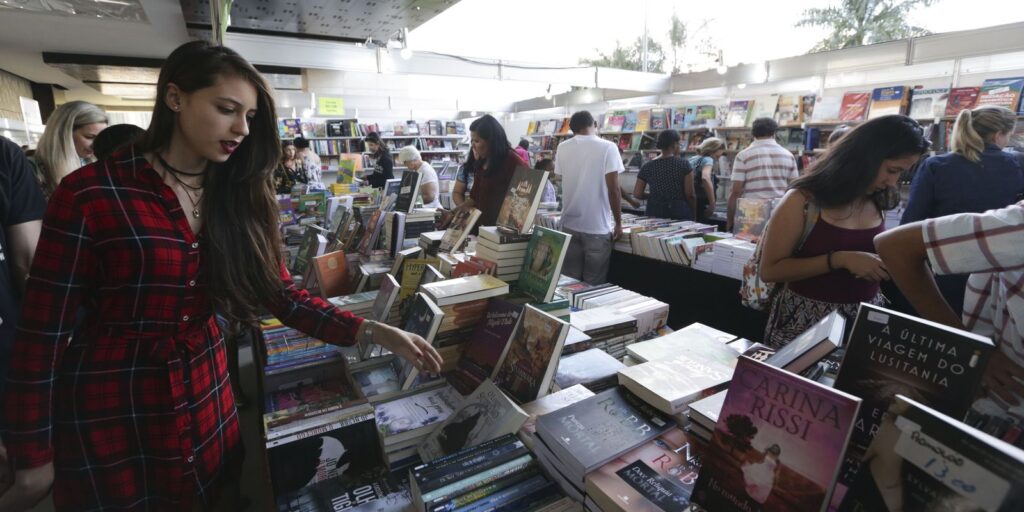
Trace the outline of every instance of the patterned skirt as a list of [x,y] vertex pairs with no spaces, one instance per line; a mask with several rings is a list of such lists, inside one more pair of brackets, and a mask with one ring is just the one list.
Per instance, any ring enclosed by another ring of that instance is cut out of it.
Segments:
[[[847,328],[852,325],[852,321],[856,316],[860,303],[836,303],[821,301],[805,297],[794,292],[786,286],[773,298],[764,338],[765,344],[776,348],[780,348],[835,310],[839,310],[847,320]],[[876,305],[884,305],[885,298],[880,291],[874,298],[867,302]]]

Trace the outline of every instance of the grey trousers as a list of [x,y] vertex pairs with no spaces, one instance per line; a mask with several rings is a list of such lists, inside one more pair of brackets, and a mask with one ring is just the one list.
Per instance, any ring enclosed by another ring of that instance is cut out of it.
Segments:
[[611,233],[598,235],[581,233],[563,227],[562,231],[572,236],[562,268],[562,273],[566,275],[593,285],[606,283],[610,258],[613,245]]

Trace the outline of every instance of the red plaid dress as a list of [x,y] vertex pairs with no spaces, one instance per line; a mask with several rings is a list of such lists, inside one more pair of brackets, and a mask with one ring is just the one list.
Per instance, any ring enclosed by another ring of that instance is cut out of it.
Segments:
[[[213,318],[203,270],[201,239],[193,234],[177,197],[141,155],[128,148],[105,162],[94,163],[65,178],[50,200],[23,304],[3,406],[6,419],[4,439],[15,469],[34,467],[53,460],[55,467],[54,501],[58,510],[189,510],[193,505],[214,503],[226,476],[237,475],[243,454],[237,414],[227,373],[224,341]],[[361,320],[295,288],[282,264],[281,275],[286,287],[280,296],[267,298],[263,304],[286,324],[331,343],[352,344]],[[84,322],[75,327],[79,306],[85,306]]]

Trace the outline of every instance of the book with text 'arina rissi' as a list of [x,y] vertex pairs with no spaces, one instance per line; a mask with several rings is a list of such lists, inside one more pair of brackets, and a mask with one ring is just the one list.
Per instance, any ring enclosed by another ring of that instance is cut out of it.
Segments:
[[538,226],[534,231],[527,250],[517,284],[519,289],[539,302],[547,302],[551,300],[561,274],[561,270],[572,235]]
[[674,420],[650,406],[622,387],[614,387],[591,397],[539,417],[536,424],[537,446],[543,445],[564,469],[563,474],[574,486],[583,487],[585,475],[623,454],[661,435],[676,424]]
[[528,233],[533,225],[536,212],[548,179],[548,171],[531,169],[526,166],[517,166],[512,177],[496,221],[497,227],[505,231],[523,234]]
[[993,347],[988,338],[868,304],[861,304],[850,334],[845,355],[834,385],[836,389],[859,396],[864,400],[846,456],[833,499],[833,508],[842,499],[848,485],[854,481],[860,462],[894,396],[902,394],[958,419],[963,419],[972,402]]
[[460,403],[459,408],[421,443],[418,449],[421,460],[428,461],[472,447],[500,436],[517,432],[529,416],[488,379]]
[[819,511],[825,509],[861,402],[859,398],[745,357],[740,357],[693,494],[693,501],[708,510],[723,511]]
[[493,377],[502,354],[512,335],[523,307],[498,298],[493,298],[489,300],[484,318],[478,322],[457,363],[455,370],[444,376],[463,395],[469,394],[485,380]]
[[587,496],[605,512],[648,512],[685,511],[689,509],[691,494],[701,466],[701,459],[707,448],[706,443],[679,428],[672,428],[657,438],[641,445],[635,449],[616,458],[587,475],[585,483]]
[[842,512],[871,511],[976,511],[1007,512],[1024,510],[1024,450],[997,439],[907,397],[898,395],[887,412],[865,458],[862,470],[838,510]]
[[547,394],[559,361],[563,344],[568,332],[569,324],[527,304],[519,318],[518,323],[498,363],[494,379],[496,384],[519,403],[527,403]]

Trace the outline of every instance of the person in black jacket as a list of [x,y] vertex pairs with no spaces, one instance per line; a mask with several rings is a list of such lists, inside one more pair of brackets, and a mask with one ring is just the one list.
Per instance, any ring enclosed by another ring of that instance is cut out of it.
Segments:
[[369,153],[372,169],[372,173],[367,173],[365,178],[369,185],[378,189],[383,189],[387,180],[394,178],[393,169],[394,163],[387,146],[381,139],[379,135],[374,132],[367,135],[364,139],[366,149]]

